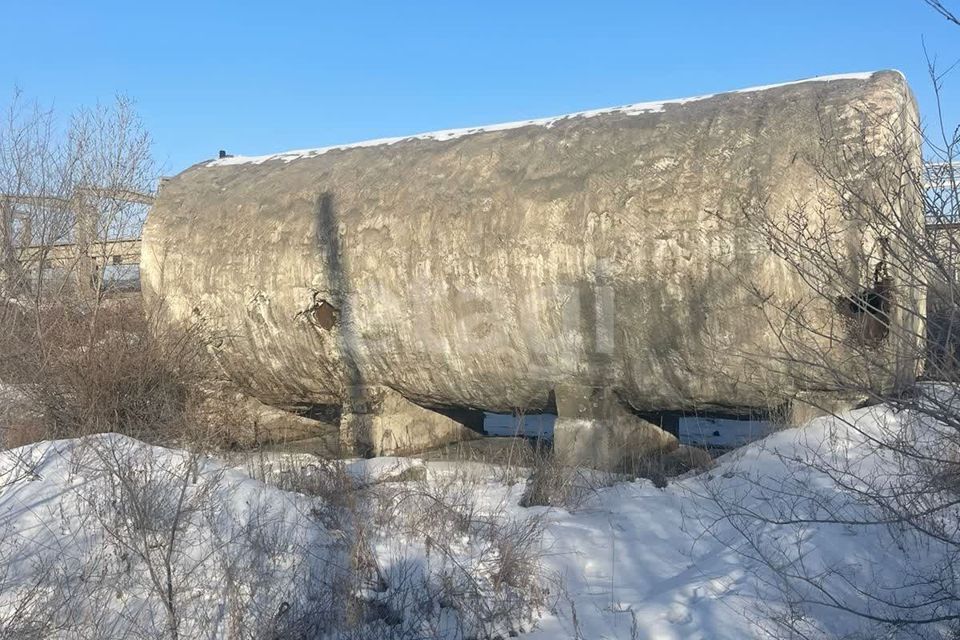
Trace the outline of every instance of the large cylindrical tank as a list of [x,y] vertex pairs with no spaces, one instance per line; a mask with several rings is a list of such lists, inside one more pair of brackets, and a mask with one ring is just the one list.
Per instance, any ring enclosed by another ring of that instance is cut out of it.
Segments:
[[[609,387],[637,411],[764,406],[820,385],[820,372],[786,361],[772,314],[800,303],[818,328],[808,339],[844,367],[850,355],[841,307],[801,278],[747,219],[758,211],[774,222],[815,206],[825,221],[847,206],[817,165],[831,145],[876,149],[900,135],[907,143],[906,159],[919,161],[919,145],[910,133],[918,118],[912,94],[899,72],[882,72],[820,79],[672,102],[643,104],[541,120],[257,157],[230,157],[203,162],[164,182],[143,234],[142,281],[146,303],[166,323],[200,323],[211,338],[217,360],[231,379],[261,401],[278,406],[338,404],[354,384],[384,385],[425,406],[467,407],[495,411],[544,409],[561,383]],[[881,259],[875,230],[841,221],[843,269],[869,289]],[[887,387],[912,376],[918,346],[906,337],[923,333],[911,325],[875,347],[882,366],[873,383]],[[915,323],[922,295],[903,291],[889,318],[892,323]],[[855,150],[848,162],[851,180],[867,161]],[[918,207],[900,213],[902,219],[923,219]],[[895,176],[902,158],[890,157],[889,175]],[[886,172],[883,152],[868,162]]]

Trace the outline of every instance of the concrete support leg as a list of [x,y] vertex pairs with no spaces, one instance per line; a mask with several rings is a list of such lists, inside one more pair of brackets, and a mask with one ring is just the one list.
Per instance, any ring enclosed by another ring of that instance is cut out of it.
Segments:
[[864,401],[863,397],[844,396],[835,394],[801,394],[793,399],[787,406],[786,413],[782,418],[783,427],[802,427],[814,419],[851,410]]
[[675,437],[657,426],[636,416],[622,404],[612,389],[603,387],[591,387],[576,385],[562,385],[555,390],[558,415],[554,430],[554,452],[567,463],[611,471],[621,471],[631,468],[636,460],[645,456],[674,449],[679,445]]
[[300,444],[298,450],[307,451],[323,457],[337,457],[340,453],[338,425],[333,421],[314,420],[265,404],[238,390],[230,383],[213,384],[204,391],[205,399],[199,408],[198,419],[204,422],[210,436],[220,440],[228,441],[242,448],[264,445],[284,445],[296,442]]
[[344,451],[351,451],[357,455],[383,456],[388,455],[406,455],[452,443],[477,438],[481,435],[448,417],[415,404],[407,400],[394,390],[381,386],[366,385],[349,388],[349,401],[344,405],[340,427],[341,445]]

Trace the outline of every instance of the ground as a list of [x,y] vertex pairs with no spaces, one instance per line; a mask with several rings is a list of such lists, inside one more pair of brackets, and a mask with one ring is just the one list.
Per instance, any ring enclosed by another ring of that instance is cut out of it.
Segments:
[[[390,458],[350,461],[339,469],[351,487],[375,487],[379,493],[358,493],[366,500],[378,500],[377,519],[403,508],[405,501],[429,495],[428,503],[447,501],[446,511],[416,511],[416,521],[390,520],[389,529],[370,528],[370,558],[338,538],[357,535],[344,524],[338,491],[306,491],[303,479],[317,463],[307,456],[263,456],[220,460],[154,447],[117,435],[36,444],[4,453],[0,490],[0,527],[6,574],[0,576],[0,629],[14,630],[25,598],[48,603],[70,581],[72,618],[93,620],[95,608],[103,637],[133,637],[165,632],[163,574],[151,579],[148,566],[170,557],[181,637],[269,637],[248,633],[228,604],[240,597],[249,615],[261,615],[276,632],[277,621],[301,605],[290,598],[312,588],[323,594],[335,588],[331,567],[376,566],[376,581],[352,581],[353,593],[340,596],[380,607],[359,636],[334,631],[327,637],[503,637],[696,639],[781,637],[774,622],[786,615],[810,637],[900,637],[891,627],[844,611],[848,606],[879,618],[904,606],[918,608],[924,587],[906,576],[922,575],[925,567],[945,566],[950,549],[874,526],[815,521],[826,503],[833,514],[868,513],[855,489],[800,465],[807,455],[828,453],[861,478],[895,472],[896,460],[875,451],[870,436],[903,423],[906,417],[881,405],[781,431],[721,457],[711,471],[674,480],[661,490],[647,480],[617,481],[583,472],[579,499],[564,506],[522,507],[526,470],[489,465]],[[790,511],[811,516],[811,522],[787,522],[772,497],[783,495],[803,486],[807,502]],[[791,567],[801,562],[820,582],[785,589],[770,564]],[[89,585],[108,574],[116,592],[84,602],[77,598],[77,584]],[[437,613],[421,592],[443,585],[462,599]],[[500,534],[531,542],[510,578],[505,558],[510,549]],[[167,496],[138,502],[155,510],[151,515],[116,506],[131,493]],[[853,585],[876,585],[887,604],[866,602]],[[520,604],[531,589],[543,591],[527,612]],[[59,620],[50,637],[70,637],[67,621]],[[185,503],[184,524],[170,526],[169,518]],[[838,598],[828,607],[816,597],[824,589]],[[786,608],[791,593],[806,606]],[[184,544],[168,544],[173,530]],[[932,638],[946,629],[927,627]]]

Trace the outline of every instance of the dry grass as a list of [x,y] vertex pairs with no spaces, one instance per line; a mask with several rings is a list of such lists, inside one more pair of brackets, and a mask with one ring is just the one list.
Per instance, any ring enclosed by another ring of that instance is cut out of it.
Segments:
[[50,324],[38,346],[39,356],[28,393],[45,418],[49,437],[58,438],[79,436],[93,433],[116,432],[153,442],[173,440],[183,434],[192,399],[191,392],[200,377],[200,350],[190,335],[158,334],[151,331],[139,308],[131,304],[101,310],[96,318],[67,315]]
[[161,329],[145,318],[139,295],[105,299],[93,308],[77,301],[30,307],[17,305],[18,312],[4,316],[5,324],[0,326],[1,341],[18,356],[1,358],[0,387],[16,390],[16,402],[0,400],[0,411],[5,411],[8,419],[3,445],[16,446],[40,440],[76,437],[97,433],[116,432],[153,443],[212,442],[217,435],[196,419],[202,388],[212,370],[198,332],[186,330]]
[[[394,638],[401,640],[424,637],[481,638],[507,637],[532,627],[536,613],[546,607],[550,592],[541,562],[543,551],[541,543],[542,523],[536,518],[515,520],[501,515],[502,509],[478,504],[480,477],[463,469],[447,474],[429,474],[419,465],[374,477],[359,476],[342,461],[309,461],[291,455],[286,463],[276,456],[261,467],[264,481],[279,487],[318,498],[313,511],[315,518],[342,540],[351,567],[342,576],[344,607],[337,623],[344,638]],[[385,553],[390,562],[381,563]]]
[[652,481],[655,486],[662,488],[667,486],[669,479],[675,477],[683,475],[691,471],[702,471],[713,467],[713,460],[708,451],[701,448],[681,445],[675,448],[665,451],[658,451],[632,457],[625,460],[619,472],[631,478],[644,478]]
[[590,470],[570,464],[552,452],[545,451],[538,455],[529,473],[525,491],[521,501],[522,506],[553,506],[574,510],[599,489],[620,482],[642,478],[650,480],[658,487],[664,488],[670,479],[694,471],[707,470],[713,466],[713,459],[706,450],[682,445],[672,450],[652,452],[626,458],[617,469],[607,472]]

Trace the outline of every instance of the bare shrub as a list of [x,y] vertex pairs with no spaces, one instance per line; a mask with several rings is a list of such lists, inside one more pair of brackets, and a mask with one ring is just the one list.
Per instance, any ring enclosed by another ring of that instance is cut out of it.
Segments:
[[[15,91],[0,127],[0,292],[3,298],[15,298],[38,308],[67,296],[84,303],[92,313],[109,290],[107,244],[112,240],[137,237],[145,212],[145,193],[151,190],[156,179],[150,153],[151,141],[130,99],[119,95],[112,103],[76,110],[65,124],[53,109],[29,103]],[[77,249],[73,256],[64,256],[56,247],[69,244]]]
[[[105,431],[132,433],[165,432],[185,399],[170,374],[185,362],[181,337],[149,340],[139,298],[112,288],[123,265],[115,265],[111,242],[137,239],[156,178],[150,154],[150,139],[136,113],[132,101],[120,96],[112,103],[79,110],[62,120],[54,110],[28,102],[15,92],[0,126],[0,384],[14,385],[29,398],[43,419],[43,437],[60,437]],[[35,420],[16,425],[16,443],[40,436]]]
[[[891,122],[878,117],[867,104],[856,116],[879,134],[842,138],[824,124],[822,157],[807,159],[828,195],[818,202],[798,203],[780,216],[770,215],[762,196],[742,211],[751,233],[756,233],[790,273],[806,285],[812,305],[832,306],[838,313],[837,325],[826,327],[807,316],[802,306],[784,307],[754,283],[745,282],[786,352],[782,357],[742,354],[757,370],[775,372],[799,363],[813,374],[799,381],[823,395],[808,402],[828,418],[798,430],[788,452],[756,448],[755,453],[777,465],[783,481],[772,485],[762,472],[730,468],[731,482],[715,485],[706,479],[702,490],[714,503],[716,521],[704,523],[709,532],[720,519],[738,534],[723,543],[769,573],[763,583],[774,595],[757,614],[771,633],[785,637],[824,637],[811,612],[828,610],[834,618],[851,619],[863,637],[941,637],[945,627],[960,619],[958,579],[960,532],[956,478],[960,433],[957,322],[960,195],[956,174],[960,129],[938,120],[922,125],[905,112]],[[802,553],[813,528],[835,529],[852,536],[862,534],[898,550],[889,559],[849,558],[824,567]],[[876,239],[859,269],[849,269],[847,248],[839,243],[838,225],[859,239]],[[868,407],[856,412],[840,412],[827,397],[857,398]],[[938,102],[943,95],[945,76],[928,57],[930,77]],[[945,382],[904,385],[920,363],[925,379]],[[840,343],[851,355],[838,364],[831,350]],[[942,2],[928,3],[950,20],[953,16]],[[922,147],[928,164],[923,168],[917,151]],[[884,357],[899,348],[898,358]]]
[[581,468],[571,464],[551,452],[540,452],[535,459],[535,463],[528,473],[525,490],[520,502],[521,506],[552,506],[575,510],[600,488],[611,486],[617,482],[632,481],[640,478],[649,480],[659,488],[665,487],[671,478],[695,471],[700,472],[710,469],[713,465],[713,458],[705,449],[682,445],[673,449],[652,451],[633,454],[623,458],[613,471],[598,471]]
[[394,638],[401,640],[424,637],[481,638],[503,637],[531,627],[537,612],[545,606],[549,593],[541,563],[541,524],[536,517],[515,522],[498,514],[499,508],[478,503],[478,484],[488,480],[464,469],[452,474],[424,474],[422,466],[411,466],[369,477],[341,462],[297,463],[279,463],[274,459],[261,467],[269,470],[264,479],[288,490],[318,497],[312,509],[315,517],[340,540],[349,565],[339,576],[341,609],[328,620],[346,638]]
[[642,478],[650,480],[656,487],[661,488],[667,486],[669,479],[680,476],[692,471],[704,471],[710,469],[713,465],[713,459],[709,452],[701,448],[685,445],[681,445],[667,450],[659,450],[631,456],[622,461],[618,472],[630,478]]
[[[196,453],[166,450],[113,434],[89,437],[78,444],[63,443],[67,456],[62,464],[77,479],[75,497],[61,499],[65,531],[90,543],[70,549],[68,563],[59,558],[56,566],[73,570],[68,581],[46,573],[38,576],[47,591],[72,588],[72,608],[53,618],[58,637],[229,638],[318,637],[333,625],[343,607],[342,578],[347,567],[327,529],[312,516],[311,500],[275,491],[266,493],[263,486]],[[291,636],[283,631],[295,628],[304,631]]]
[[51,607],[67,605],[66,601],[55,602],[50,586],[57,582],[56,569],[56,560],[49,554],[31,559],[34,575],[27,580],[12,574],[13,560],[20,542],[18,533],[5,526],[0,533],[0,608],[0,640],[41,640],[50,636],[55,629],[55,617],[50,613]]
[[[484,494],[480,470],[425,473],[422,465],[383,471],[383,466],[262,453],[246,457],[250,475],[219,464],[199,451],[166,450],[112,433],[27,447],[3,469],[18,500],[36,496],[29,509],[44,523],[42,550],[32,564],[19,563],[17,585],[0,579],[0,629],[15,637],[93,638],[98,637],[165,638],[392,638],[403,640],[426,637],[479,638],[505,637],[532,628],[551,593],[542,566],[541,523],[537,517],[518,520],[503,516],[503,506]],[[0,535],[0,562],[5,558],[5,540],[12,550],[37,548],[33,541]],[[55,479],[56,496],[32,492],[30,483]],[[42,452],[42,474],[32,475],[39,462],[29,451]],[[266,485],[248,477],[261,474]]]
[[46,419],[48,437],[59,438],[106,432],[116,432],[155,442],[171,441],[184,435],[194,390],[202,377],[200,345],[188,334],[150,332],[140,310],[134,302],[101,311],[97,324],[90,328],[85,317],[60,321],[56,334],[50,337],[57,343],[37,366],[36,379],[25,388]]
[[[481,507],[477,502],[476,478],[453,475],[428,481],[383,486],[388,502],[388,513],[394,514],[392,527],[398,527],[411,538],[425,540],[429,563],[420,588],[427,593],[438,593],[441,601],[456,613],[456,623],[451,630],[454,637],[488,638],[519,633],[531,624],[537,611],[545,605],[548,593],[539,560],[542,553],[540,533],[541,525],[537,517],[514,522],[499,515],[497,508]],[[472,543],[466,554],[462,550],[464,539]],[[430,624],[436,626],[443,619],[429,617]]]
[[562,507],[568,510],[574,510],[580,506],[589,494],[589,487],[583,470],[569,464],[549,452],[538,456],[528,476],[525,489],[520,502],[521,506],[527,507],[536,506],[549,506]]

